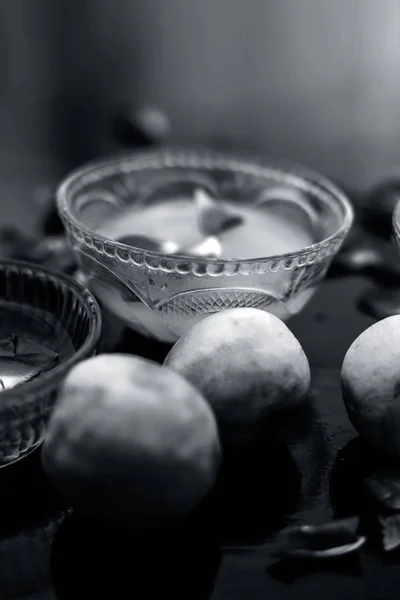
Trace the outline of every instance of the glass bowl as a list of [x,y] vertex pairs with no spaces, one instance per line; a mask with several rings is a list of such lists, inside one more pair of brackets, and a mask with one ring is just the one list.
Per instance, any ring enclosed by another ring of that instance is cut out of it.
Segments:
[[56,400],[59,385],[70,368],[81,360],[94,354],[99,340],[101,329],[101,314],[97,301],[83,285],[71,278],[34,265],[15,261],[1,261],[0,267],[0,380],[2,389],[0,393],[0,467],[11,464],[30,453],[42,442],[49,416]]
[[[211,313],[235,307],[253,307],[271,312],[285,321],[300,311],[312,296],[347,234],[353,221],[353,210],[345,194],[322,176],[299,167],[280,162],[234,156],[206,150],[168,149],[136,153],[83,166],[71,174],[60,184],[57,195],[58,210],[80,266],[87,278],[88,284],[102,306],[122,323],[143,334],[163,342],[173,343],[196,322]],[[173,255],[132,246],[103,235],[98,229],[132,205],[143,207],[168,194],[192,192],[199,187],[215,197],[249,205],[267,191],[277,187],[302,194],[305,214],[311,215],[316,236],[315,241],[297,250],[276,255],[229,259],[203,258],[180,254]]]

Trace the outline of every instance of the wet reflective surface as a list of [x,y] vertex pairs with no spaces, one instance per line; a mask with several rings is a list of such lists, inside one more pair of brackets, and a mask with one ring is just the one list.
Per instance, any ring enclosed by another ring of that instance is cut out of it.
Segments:
[[54,537],[51,552],[51,575],[56,597],[61,599],[80,598],[162,598],[167,596],[179,599],[192,598],[196,600],[210,597],[215,577],[221,562],[221,551],[216,537],[211,529],[203,524],[201,518],[187,522],[170,530],[151,532],[137,532],[124,530],[110,529],[102,524],[83,519],[76,515],[70,515],[63,522]]
[[[3,527],[0,547],[12,539],[19,539],[18,551],[13,550],[14,580],[0,581],[3,595],[11,590],[22,598],[29,598],[28,592],[41,591],[40,599],[99,597],[102,591],[109,597],[133,597],[157,597],[168,592],[175,598],[243,599],[248,598],[306,598],[312,593],[329,598],[396,598],[383,582],[391,580],[391,586],[400,585],[400,572],[394,556],[386,557],[378,544],[364,546],[358,554],[320,562],[278,560],[275,555],[281,532],[289,526],[327,522],[333,519],[365,513],[364,476],[374,473],[383,461],[359,441],[347,420],[339,389],[340,363],[349,344],[373,320],[356,310],[355,300],[369,281],[358,277],[327,281],[301,316],[292,321],[291,328],[303,345],[311,363],[313,386],[309,406],[285,423],[277,423],[260,443],[239,456],[230,455],[215,489],[196,513],[170,530],[146,532],[119,531],[72,513],[58,526],[57,520],[62,503],[41,471],[38,452],[18,465],[19,472],[3,469],[0,473],[0,484],[10,497],[3,514],[14,515],[9,528]],[[169,346],[156,345],[132,334],[125,334],[118,347],[162,361]],[[370,595],[370,585],[377,591]],[[0,562],[3,574],[6,565]]]
[[[194,514],[166,531],[135,531],[111,529],[103,523],[91,521],[73,513],[61,518],[65,507],[41,469],[39,451],[9,469],[0,470],[1,505],[0,536],[0,597],[43,600],[108,597],[147,598],[165,597],[220,600],[265,599],[283,600],[316,598],[333,599],[397,600],[400,583],[400,551],[384,553],[375,501],[366,490],[364,480],[386,465],[386,461],[359,439],[348,421],[340,393],[339,378],[341,364],[348,345],[380,315],[359,308],[360,297],[381,286],[370,273],[346,270],[328,278],[302,313],[290,322],[289,326],[301,343],[310,361],[313,385],[308,406],[284,423],[277,423],[266,432],[263,440],[245,453],[228,456],[216,488]],[[363,534],[368,534],[368,542],[356,554],[323,561],[280,560],[275,555],[285,528],[307,524],[320,524],[354,515],[359,516]],[[135,334],[116,335],[110,322],[107,334],[111,346],[162,362],[169,349],[168,345],[156,344]]]

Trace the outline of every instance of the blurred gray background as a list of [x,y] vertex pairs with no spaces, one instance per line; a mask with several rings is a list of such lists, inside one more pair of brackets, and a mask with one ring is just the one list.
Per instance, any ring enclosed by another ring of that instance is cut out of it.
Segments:
[[357,188],[364,188],[395,169],[400,161],[400,1],[394,0],[4,0],[0,0],[0,176],[3,182],[2,207],[13,193],[17,205],[26,186],[62,176],[66,170],[109,149],[111,115],[121,103],[130,103],[138,109],[153,104],[165,111],[171,121],[171,141],[208,144],[264,152],[295,160]]

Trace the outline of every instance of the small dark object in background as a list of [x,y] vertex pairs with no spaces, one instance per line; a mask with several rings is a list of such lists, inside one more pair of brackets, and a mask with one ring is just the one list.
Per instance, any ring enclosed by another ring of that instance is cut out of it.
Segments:
[[19,259],[20,257],[30,255],[33,246],[35,242],[32,238],[20,233],[16,228],[10,227],[4,227],[0,229],[0,248],[1,256],[5,258],[12,258]]
[[352,275],[364,275],[387,285],[400,284],[400,271],[398,251],[392,240],[393,224],[392,224],[394,208],[400,199],[400,176],[383,179],[364,194],[349,194],[355,211],[355,223],[348,237],[334,260],[328,273],[329,277]]
[[365,232],[361,225],[355,225],[348,238],[333,261],[328,273],[328,277],[360,276],[365,276],[377,281],[385,285],[400,285],[400,262],[396,247],[390,242],[380,239]]
[[147,106],[141,109],[137,109],[137,107],[125,106],[115,118],[113,124],[114,135],[117,142],[125,147],[134,148],[144,148],[161,144],[165,142],[170,132],[170,123],[167,116],[158,107]]
[[51,184],[46,184],[35,187],[33,191],[33,201],[42,215],[42,224],[39,232],[46,235],[58,235],[64,233],[64,228],[56,207],[56,194],[58,183]]
[[365,199],[358,198],[356,208],[357,221],[350,234],[332,263],[327,276],[331,278],[349,276],[361,276],[368,277],[381,286],[364,291],[357,300],[357,308],[365,314],[379,320],[400,313],[400,259],[398,250],[392,239],[392,215],[395,204],[400,198],[400,178],[379,183]]
[[380,320],[391,316],[400,314],[400,284],[398,288],[384,287],[378,287],[366,290],[361,294],[357,300],[357,306],[361,312],[378,320]]
[[63,235],[65,232],[63,224],[57,210],[56,203],[56,199],[55,197],[56,193],[55,191],[46,199],[41,203],[45,205],[44,210],[44,215],[42,225],[42,233],[46,235]]
[[390,238],[392,231],[392,220],[394,208],[400,199],[400,176],[393,176],[382,180],[375,185],[369,192],[363,200],[362,208],[360,215],[364,226],[370,231],[386,239]]
[[43,222],[43,231],[45,234],[52,235],[64,234],[64,227],[62,222],[58,214],[56,207],[53,205],[51,205],[48,210]]
[[33,238],[23,235],[13,228],[4,228],[0,230],[0,242],[1,254],[6,258],[25,261],[42,265],[67,273],[71,273],[75,271],[77,265],[75,256],[64,235],[52,236],[48,236]]

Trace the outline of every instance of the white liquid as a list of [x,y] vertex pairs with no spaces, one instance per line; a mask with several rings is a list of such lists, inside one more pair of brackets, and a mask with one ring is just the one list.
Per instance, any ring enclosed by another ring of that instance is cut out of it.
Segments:
[[[270,208],[266,204],[262,208],[233,204],[219,201],[244,219],[242,224],[227,231],[219,236],[222,247],[222,259],[249,259],[297,251],[315,242],[311,224],[302,209],[288,205],[283,202],[282,206]],[[171,201],[155,204],[140,210],[133,206],[120,213],[98,228],[98,232],[110,239],[117,240],[125,236],[135,234],[174,242],[180,247],[191,247],[201,242],[204,238],[199,230],[194,202],[188,199],[178,199]]]
[[[229,209],[243,218],[243,223],[218,236],[222,249],[222,259],[247,259],[270,256],[294,252],[312,244],[316,241],[312,222],[308,214],[300,207],[283,201],[282,203],[266,204],[259,207],[224,202]],[[202,242],[204,238],[200,232],[194,202],[190,199],[174,199],[141,208],[132,206],[103,222],[97,231],[109,239],[117,240],[130,235],[139,235],[163,241],[173,241],[180,247],[189,248]],[[127,302],[120,297],[119,292],[106,282],[95,278],[89,282],[93,291],[105,308],[121,322],[145,334],[165,342],[173,343],[199,320],[206,317],[208,313],[196,315],[182,321],[171,330],[160,312],[150,309],[140,302]],[[292,314],[297,313],[309,299],[314,290],[307,289],[284,304],[278,302],[267,309],[285,320]],[[234,280],[230,278],[228,285],[235,286]],[[288,272],[281,272],[282,276],[289,277]],[[239,285],[247,285],[243,279]]]

